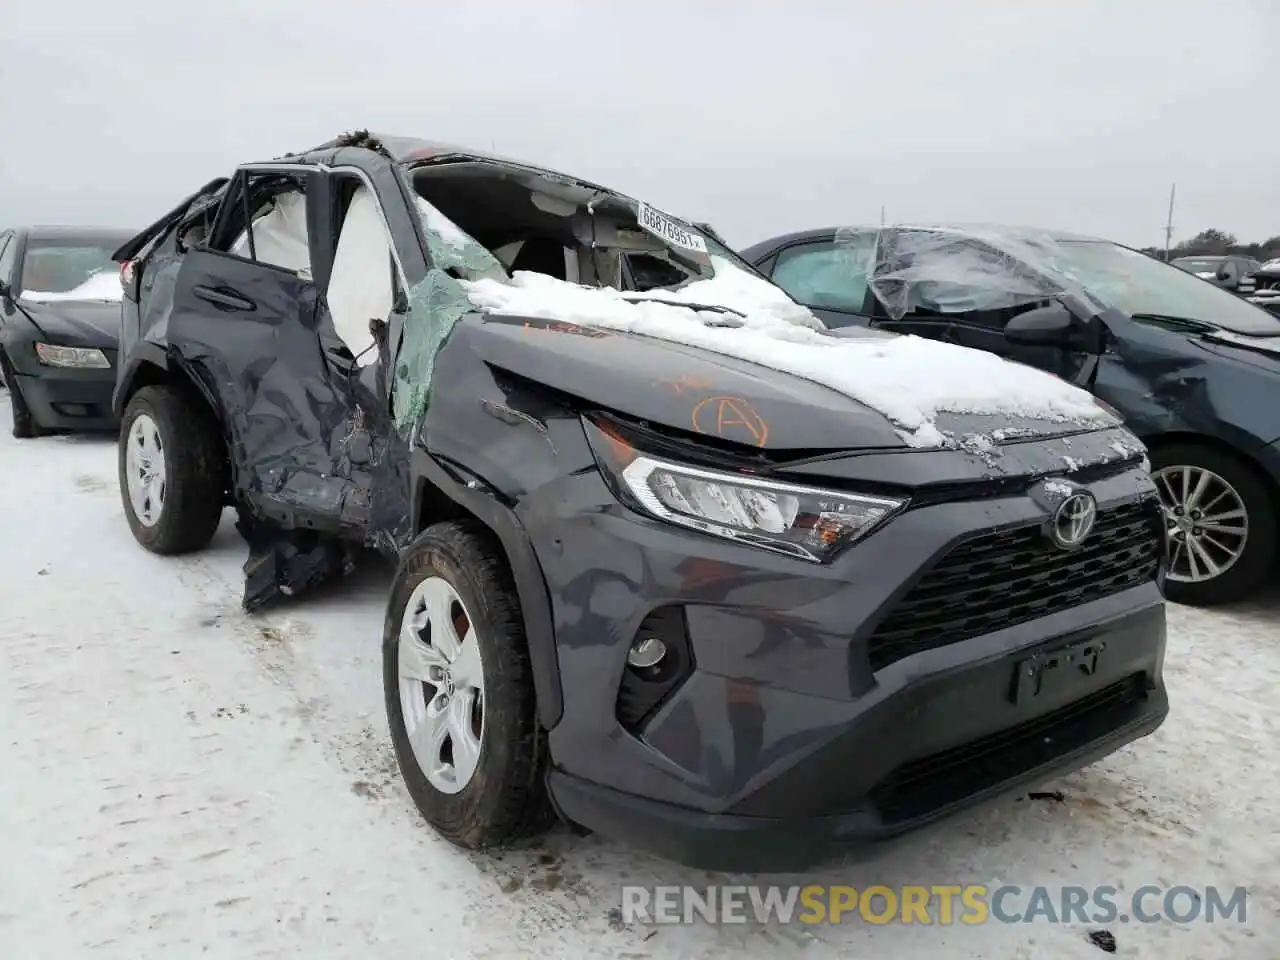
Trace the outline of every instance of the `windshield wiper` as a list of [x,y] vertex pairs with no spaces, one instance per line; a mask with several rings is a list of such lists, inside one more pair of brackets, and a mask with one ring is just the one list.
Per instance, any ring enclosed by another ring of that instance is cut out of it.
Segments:
[[1130,313],[1129,316],[1136,321],[1157,323],[1189,332],[1204,333],[1210,333],[1219,331],[1218,326],[1201,321],[1188,318],[1170,315],[1149,313]]
[[730,314],[745,318],[746,314],[736,309],[721,305],[704,304],[678,300],[644,296],[629,295],[624,293],[621,297],[628,302],[635,303],[650,302],[689,309],[695,311],[705,311]]

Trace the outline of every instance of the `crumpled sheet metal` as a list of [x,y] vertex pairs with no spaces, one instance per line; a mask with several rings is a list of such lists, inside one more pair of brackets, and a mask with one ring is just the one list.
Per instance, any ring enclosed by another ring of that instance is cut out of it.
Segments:
[[408,452],[381,410],[373,380],[377,370],[359,371],[337,336],[313,284],[299,279],[295,298],[299,321],[268,325],[244,323],[218,326],[171,318],[170,341],[182,344],[179,361],[218,398],[230,437],[234,484],[242,507],[237,527],[251,549],[245,565],[244,608],[256,610],[280,594],[294,595],[350,569],[352,544],[361,544],[394,557],[407,538],[410,510],[402,475],[407,468]]
[[850,265],[867,275],[870,287],[890,318],[901,319],[917,306],[944,313],[1006,309],[1071,294],[1099,308],[1106,307],[1075,275],[1057,240],[1051,234],[1009,230],[996,227],[975,227],[962,230],[940,226],[912,226],[888,227],[877,232],[845,228],[836,232],[836,248],[849,258]]
[[408,307],[403,326],[403,337],[396,365],[392,395],[395,424],[403,438],[416,435],[428,407],[435,358],[458,320],[473,308],[455,276],[470,280],[488,277],[506,278],[507,273],[495,256],[421,197],[416,197],[416,208],[432,265],[426,277],[407,292]]
[[[294,595],[351,570],[357,543],[394,559],[410,540],[409,445],[419,430],[428,406],[435,358],[458,320],[472,308],[457,278],[506,277],[499,260],[421,198],[417,211],[433,266],[425,278],[408,291],[401,346],[391,383],[392,413],[386,414],[388,350],[379,347],[380,363],[362,369],[352,365],[313,287],[302,298],[302,323],[277,328],[298,337],[299,343],[272,341],[238,353],[236,369],[210,370],[209,382],[219,384],[222,403],[230,418],[237,463],[245,465],[236,483],[245,505],[238,527],[251,549],[245,568],[244,608],[257,609],[281,594]],[[313,355],[316,334],[321,341],[323,363],[301,358]],[[206,359],[227,355],[226,345],[220,344]]]

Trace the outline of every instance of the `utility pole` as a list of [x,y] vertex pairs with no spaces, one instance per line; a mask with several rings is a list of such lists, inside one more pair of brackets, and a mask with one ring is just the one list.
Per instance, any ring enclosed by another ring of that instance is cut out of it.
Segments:
[[1176,191],[1176,182],[1171,187],[1169,202],[1168,215],[1165,231],[1165,259],[1167,263],[1170,257],[1171,239],[1173,231],[1173,214]]
[[886,212],[885,207],[882,203],[880,210],[880,225],[883,227],[886,221]]

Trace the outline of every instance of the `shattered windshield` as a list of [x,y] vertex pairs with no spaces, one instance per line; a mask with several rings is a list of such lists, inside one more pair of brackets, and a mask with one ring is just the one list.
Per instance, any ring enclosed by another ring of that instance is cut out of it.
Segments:
[[[393,379],[393,410],[401,432],[415,430],[427,408],[436,354],[459,319],[471,311],[628,328],[657,315],[710,327],[773,326],[792,338],[827,330],[821,321],[713,236],[619,195],[599,193],[600,205],[559,201],[554,196],[524,193],[512,201],[512,215],[501,218],[486,217],[486,207],[477,204],[473,230],[490,241],[487,245],[463,227],[467,181],[459,177],[439,202],[453,201],[454,218],[418,193],[415,206],[431,264],[426,278],[408,291],[408,310]],[[484,184],[489,192],[511,188],[502,181]]]

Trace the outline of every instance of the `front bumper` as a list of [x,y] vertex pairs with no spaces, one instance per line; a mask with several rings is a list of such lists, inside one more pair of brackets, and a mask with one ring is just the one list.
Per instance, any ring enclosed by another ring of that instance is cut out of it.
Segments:
[[118,429],[118,420],[112,408],[112,395],[115,388],[117,351],[113,348],[100,347],[112,366],[105,369],[87,369],[46,366],[38,362],[31,342],[11,343],[6,346],[10,361],[13,365],[17,385],[37,424],[44,429],[89,432],[109,432]]
[[111,405],[115,379],[115,370],[67,370],[49,368],[37,376],[16,374],[17,385],[37,424],[46,429],[92,432],[111,432],[119,427]]
[[[1168,713],[1167,695],[1160,677],[1164,643],[1164,611],[1158,604],[1106,627],[1107,647],[1121,653],[1101,674],[1080,685],[1066,702],[1007,726],[1016,709],[1003,695],[1022,656],[1003,657],[925,680],[848,724],[836,739],[776,778],[761,793],[727,813],[711,813],[629,794],[553,769],[547,784],[556,807],[567,820],[695,868],[731,872],[796,872],[888,842],[961,810],[1032,787],[1081,768],[1158,729]],[[984,728],[992,732],[931,753],[921,740],[957,737],[959,730]],[[1101,636],[1097,631],[1084,631],[1075,638]]]
[[[974,534],[1022,530],[1046,516],[1026,493],[974,502],[942,502],[910,510],[828,565],[815,565],[675,529],[621,509],[597,474],[581,474],[542,489],[520,507],[551,596],[565,712],[549,735],[553,768],[547,783],[553,800],[568,820],[697,867],[727,870],[799,870],[849,847],[888,839],[971,804],[1078,768],[1159,727],[1168,710],[1162,675],[1165,635],[1163,599],[1155,575],[1110,592],[1083,593],[1036,616],[1035,597],[1015,581],[1038,576],[1013,568],[1007,577],[1010,615],[955,611],[973,629],[956,641],[932,646],[897,629],[891,653],[878,638],[920,580]],[[666,629],[689,647],[683,675],[661,701],[636,712],[627,697],[626,651],[642,631]],[[1088,672],[1067,665],[1038,695],[1017,694],[1016,674],[1058,654],[1105,645]],[[1087,484],[1105,510],[1151,496],[1150,479],[1137,467]],[[1083,584],[1093,574],[1062,557],[1062,577]]]

